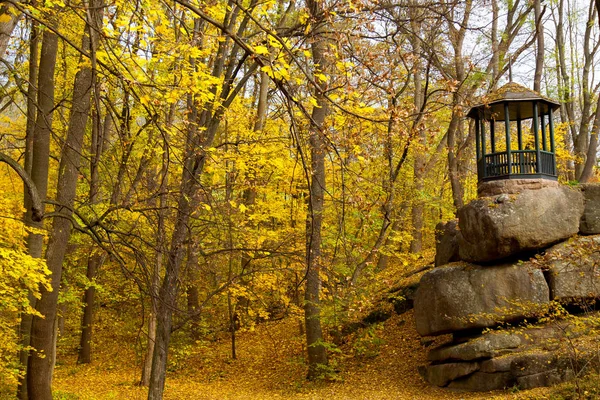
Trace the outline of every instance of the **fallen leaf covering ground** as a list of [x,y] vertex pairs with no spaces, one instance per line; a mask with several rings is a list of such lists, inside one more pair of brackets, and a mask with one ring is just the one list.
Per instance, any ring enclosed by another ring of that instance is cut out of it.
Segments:
[[[230,343],[225,336],[216,342],[196,344],[186,356],[178,356],[176,368],[167,377],[165,399],[383,399],[529,399],[548,398],[548,389],[537,389],[529,391],[476,393],[456,392],[427,385],[417,373],[417,366],[425,363],[426,352],[414,327],[412,311],[401,316],[395,316],[385,322],[379,333],[381,342],[378,355],[370,358],[340,355],[335,359],[338,365],[337,381],[315,384],[304,381],[305,369],[303,362],[303,339],[298,333],[297,321],[289,319],[259,325],[254,332],[240,332],[237,338],[238,360],[230,359]],[[75,354],[67,354],[57,366],[54,382],[56,399],[146,399],[147,390],[136,385],[139,379],[139,364],[132,346],[119,346],[119,339],[99,332],[96,345],[96,360],[90,365],[77,365]],[[351,349],[342,348],[345,354],[352,353]]]

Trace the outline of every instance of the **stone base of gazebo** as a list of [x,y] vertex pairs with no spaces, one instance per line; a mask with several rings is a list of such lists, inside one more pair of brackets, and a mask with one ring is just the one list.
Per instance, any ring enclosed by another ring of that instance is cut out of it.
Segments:
[[510,179],[496,180],[484,182],[480,182],[478,185],[478,197],[484,197],[493,196],[501,194],[516,194],[526,190],[534,190],[549,187],[558,187],[559,184],[557,180],[540,178],[534,179]]

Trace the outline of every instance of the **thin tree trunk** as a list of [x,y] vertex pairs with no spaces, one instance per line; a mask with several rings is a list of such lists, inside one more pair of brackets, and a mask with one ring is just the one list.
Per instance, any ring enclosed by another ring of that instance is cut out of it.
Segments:
[[539,93],[541,92],[541,82],[543,73],[544,61],[544,54],[545,50],[544,41],[544,30],[541,19],[542,17],[542,13],[541,0],[534,0],[534,14],[536,26],[537,47],[536,52],[536,65],[534,77],[534,85],[533,90]]
[[419,146],[414,155],[414,202],[412,208],[411,218],[412,222],[412,239],[410,245],[410,253],[419,253],[422,249],[422,237],[424,222],[424,203],[422,195],[424,188],[424,180],[426,173],[426,158],[425,154],[426,146],[426,133],[423,125],[420,121],[420,115],[423,110],[423,104],[425,100],[425,96],[422,83],[423,75],[421,60],[421,37],[420,39],[421,27],[420,16],[416,14],[418,10],[415,3],[410,6],[410,19],[411,29],[413,33],[410,40],[414,56],[413,73],[414,89],[413,106],[415,117],[419,122],[414,127]]
[[[305,321],[308,357],[308,379],[315,379],[320,376],[322,367],[328,364],[327,354],[324,346],[320,315],[320,301],[322,260],[321,259],[322,228],[324,205],[324,197],[326,185],[325,178],[325,164],[326,146],[324,128],[324,122],[330,111],[328,101],[324,96],[325,84],[321,82],[314,96],[319,106],[313,107],[309,132],[309,139],[311,159],[309,207],[306,224],[307,243],[306,248],[307,267],[305,297]],[[325,33],[327,27],[321,3],[315,0],[308,0],[307,5],[314,28],[311,48],[315,71],[315,75],[326,72],[329,67],[329,61],[326,56],[328,42]]]
[[[95,307],[95,279],[98,271],[102,266],[107,255],[103,252],[92,254],[88,259],[86,275],[88,282],[88,287],[85,288],[83,299],[83,313],[81,327],[81,334],[78,352],[78,364],[91,363],[94,307]],[[89,200],[91,204],[95,204],[99,201],[100,195],[99,163],[104,150],[104,135],[107,131],[101,127],[99,114],[99,110],[95,109],[93,113],[92,124],[91,156],[90,159],[90,179]],[[96,101],[96,107],[99,107],[99,101]]]
[[88,261],[86,275],[89,285],[85,290],[83,300],[84,306],[81,327],[81,334],[77,361],[79,364],[90,363],[92,350],[91,348],[93,328],[93,319],[95,299],[95,289],[94,282],[97,272],[104,262],[105,254],[99,253],[95,253],[90,256]]
[[492,18],[491,39],[492,53],[491,66],[492,74],[491,85],[490,89],[493,90],[496,88],[498,80],[500,68],[500,57],[498,37],[498,29],[499,11],[498,0],[491,0],[492,10]]
[[[156,340],[156,333],[158,305],[157,305],[160,282],[160,274],[164,263],[165,245],[165,225],[167,204],[168,170],[169,161],[168,156],[168,140],[165,140],[164,144],[161,170],[160,174],[159,203],[159,207],[157,225],[157,245],[156,255],[151,277],[151,310],[148,321],[148,341],[140,385],[149,387],[152,368],[152,364]],[[167,127],[171,124],[173,117],[174,107],[171,106],[167,122]]]

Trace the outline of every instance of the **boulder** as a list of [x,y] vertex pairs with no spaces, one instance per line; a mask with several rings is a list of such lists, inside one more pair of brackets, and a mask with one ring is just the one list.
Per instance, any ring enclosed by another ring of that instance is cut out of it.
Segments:
[[543,387],[555,385],[560,383],[566,380],[570,379],[572,374],[565,373],[555,369],[534,374],[522,376],[516,378],[516,384],[520,390],[525,390],[530,389],[538,387]]
[[583,214],[580,221],[580,233],[585,234],[600,234],[600,184],[581,184],[580,187],[585,199],[585,205]]
[[459,252],[458,241],[458,220],[449,220],[451,221],[438,223],[435,229],[436,246],[435,265],[437,267],[452,262],[460,260],[458,252]]
[[[492,331],[477,335],[454,335],[454,342],[431,350],[428,355],[431,365],[419,367],[419,372],[429,383],[450,388],[473,391],[485,391],[501,389],[514,386],[524,389],[557,384],[598,367],[597,332],[596,327],[600,312],[593,312],[584,317],[575,317],[568,319],[553,320],[538,324]],[[546,344],[553,341],[551,347]]]
[[466,376],[478,370],[480,366],[475,361],[470,363],[449,363],[433,365],[430,365],[426,367],[421,371],[424,379],[429,383],[441,387],[445,386],[450,382],[461,377]]
[[[468,361],[494,357],[501,354],[516,348],[521,344],[521,339],[518,335],[504,332],[489,332],[477,338],[463,343],[444,345],[433,349],[428,352],[428,361],[439,362],[453,360],[457,360]],[[490,370],[488,367],[485,372],[495,372],[498,370]]]
[[518,377],[542,373],[556,368],[557,362],[556,354],[551,352],[539,351],[531,351],[516,355],[512,358],[511,369],[514,376]]
[[486,197],[475,200],[458,210],[459,228],[459,255],[462,260],[473,262],[486,262],[500,259],[526,251],[543,249],[557,242],[575,235],[579,230],[579,223],[584,209],[583,194],[578,190],[563,186],[557,187],[546,187],[536,190],[527,190],[511,195],[504,194],[494,197]]
[[492,268],[460,262],[433,269],[422,276],[414,301],[414,312],[417,332],[423,336],[437,335],[470,329],[492,327],[504,322],[518,321],[537,314],[544,309],[549,301],[549,290],[542,272],[528,264],[499,266]]
[[464,378],[453,381],[448,385],[448,388],[471,391],[487,391],[503,389],[511,387],[515,385],[515,379],[510,372],[498,373],[487,373],[478,371]]
[[552,299],[567,303],[584,299],[593,299],[600,298],[600,236],[582,237],[558,244],[550,249],[546,255],[549,270],[548,279]]

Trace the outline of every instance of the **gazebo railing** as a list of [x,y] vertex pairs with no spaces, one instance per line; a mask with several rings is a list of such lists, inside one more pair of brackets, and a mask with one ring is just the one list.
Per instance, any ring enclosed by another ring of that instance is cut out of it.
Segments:
[[534,150],[511,150],[510,155],[510,171],[508,162],[509,156],[507,152],[497,152],[485,155],[485,157],[478,160],[478,164],[479,180],[492,180],[500,177],[505,178],[515,175],[521,176],[530,175],[535,175],[556,176],[553,153],[545,151],[540,151],[540,163],[538,172],[537,155],[538,153]]

